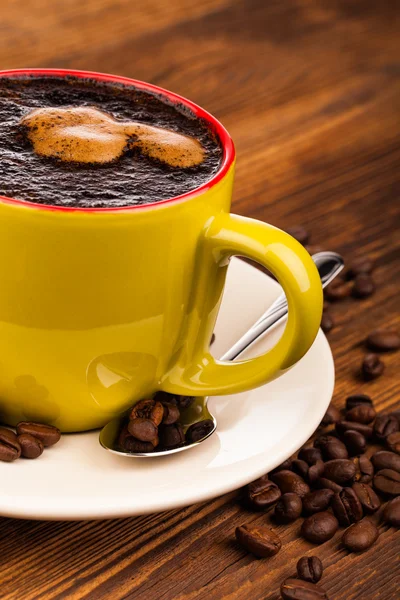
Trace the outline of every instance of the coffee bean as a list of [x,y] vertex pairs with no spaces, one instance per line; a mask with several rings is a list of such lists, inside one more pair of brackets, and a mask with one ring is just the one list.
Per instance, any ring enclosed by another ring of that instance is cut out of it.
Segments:
[[185,410],[191,406],[194,402],[195,401],[195,397],[191,396],[185,396],[181,395],[176,397],[176,403],[178,407],[181,412]]
[[278,472],[284,470],[291,470],[292,464],[292,459],[289,458],[275,468],[271,471],[270,470],[270,475]]
[[152,443],[148,442],[143,442],[138,440],[129,434],[127,423],[125,424],[120,431],[117,444],[120,450],[130,453],[147,453],[154,452],[154,447]]
[[400,349],[400,336],[398,332],[394,330],[384,329],[380,329],[374,331],[367,336],[366,343],[368,348],[374,351],[381,352],[392,351]]
[[163,410],[163,414],[162,423],[165,425],[170,425],[176,423],[180,417],[180,413],[179,409],[176,404],[170,403],[162,403]]
[[396,496],[400,495],[400,473],[391,469],[384,469],[379,471],[378,471],[374,477],[373,484],[376,490],[384,494],[389,495]]
[[206,419],[195,423],[190,426],[186,432],[186,441],[189,443],[194,443],[199,441],[203,439],[211,433],[214,429],[214,422],[210,419]]
[[301,497],[302,497],[310,491],[310,489],[308,485],[300,476],[293,472],[288,470],[283,470],[276,473],[271,473],[270,477],[274,483],[278,486],[282,493],[295,493]]
[[154,400],[155,400],[161,403],[168,403],[175,404],[181,412],[187,408],[194,402],[195,398],[191,396],[183,396],[170,394],[166,392],[160,391],[154,396]]
[[323,426],[327,426],[331,424],[335,424],[337,422],[341,419],[341,415],[339,410],[331,403],[328,408],[321,422],[322,427]]
[[338,301],[342,300],[350,295],[351,291],[351,286],[341,278],[336,278],[325,288],[324,292],[326,297],[331,301]]
[[173,449],[179,447],[183,445],[185,441],[185,436],[182,427],[179,423],[175,423],[175,424],[164,426],[160,428],[159,433],[160,440],[160,444],[163,449]]
[[312,484],[316,482],[322,475],[325,467],[323,461],[319,460],[315,464],[310,466],[308,472],[307,481]]
[[391,469],[396,471],[400,473],[400,456],[394,452],[388,451],[377,451],[371,458],[372,463],[377,471],[384,469]]
[[324,311],[322,315],[320,327],[324,333],[328,333],[334,328],[335,324],[334,318],[333,317],[331,313],[327,311]]
[[7,462],[11,462],[19,458],[21,454],[21,447],[18,441],[16,434],[12,431],[4,427],[0,427],[0,461]]
[[307,514],[313,514],[319,512],[325,511],[329,506],[334,495],[334,492],[330,489],[324,488],[326,489],[319,489],[311,492],[305,495],[302,500],[304,512]]
[[376,419],[374,426],[374,434],[378,440],[383,441],[387,438],[388,435],[398,432],[400,427],[398,422],[396,418],[390,414],[380,414]]
[[310,466],[316,463],[317,461],[322,460],[322,455],[321,451],[317,448],[311,447],[305,447],[300,450],[298,456],[299,459],[305,461]]
[[309,467],[308,463],[300,459],[297,459],[292,461],[292,470],[299,475],[305,479],[306,479],[308,475],[308,471]]
[[25,434],[29,434],[38,439],[43,443],[44,447],[49,447],[55,444],[60,440],[61,434],[60,430],[53,426],[31,422],[21,422],[17,424],[17,435]]
[[326,542],[334,536],[337,530],[339,525],[336,517],[329,512],[323,511],[314,514],[306,518],[303,522],[301,529],[301,533],[304,538],[312,543],[319,544]]
[[333,497],[331,504],[335,515],[342,526],[347,526],[354,522],[361,520],[363,516],[363,512],[362,507],[357,495],[352,488],[345,488]]
[[129,414],[129,419],[131,420],[139,418],[144,419],[149,419],[153,421],[156,426],[160,425],[164,415],[164,410],[161,402],[155,400],[150,398],[141,400],[136,404],[132,408]]
[[363,394],[353,394],[346,399],[346,412],[349,411],[358,406],[368,406],[373,407],[373,403],[371,398],[367,395]]
[[24,458],[33,459],[37,458],[43,453],[44,447],[43,443],[38,439],[29,434],[22,434],[17,438],[21,448],[21,454]]
[[316,483],[319,489],[329,489],[336,493],[340,492],[343,489],[342,486],[330,480],[323,477],[320,477],[317,481]]
[[310,238],[310,234],[303,226],[299,225],[295,225],[286,229],[287,233],[296,239],[300,244],[304,245],[308,243]]
[[265,510],[279,500],[281,496],[281,492],[277,485],[268,479],[268,475],[265,475],[247,485],[245,489],[245,495],[246,503],[252,510]]
[[372,436],[373,432],[373,428],[369,425],[367,425],[355,422],[351,422],[343,420],[336,423],[335,428],[339,435],[343,435],[347,430],[351,430],[358,431],[368,439]]
[[235,534],[238,541],[245,549],[253,554],[257,557],[262,558],[273,556],[281,549],[281,541],[278,535],[266,527],[258,525],[246,524],[236,528]]
[[356,474],[354,478],[354,482],[367,483],[372,481],[374,473],[374,468],[372,462],[368,459],[366,455],[362,455],[352,459],[356,467]]
[[377,354],[367,354],[364,358],[362,362],[361,368],[361,372],[364,379],[368,381],[377,378],[382,375],[386,367]]
[[385,441],[388,448],[393,452],[400,454],[400,432],[396,432],[392,433],[387,436]]
[[353,456],[361,454],[365,452],[366,446],[366,439],[364,435],[357,431],[353,430],[347,430],[343,435],[343,440],[345,444],[349,454],[349,456]]
[[356,474],[356,468],[354,464],[351,460],[345,459],[334,459],[336,460],[331,460],[325,463],[324,478],[330,479],[336,483],[341,484],[345,484],[353,480]]
[[368,274],[360,274],[355,277],[354,284],[352,290],[352,295],[356,298],[361,299],[369,297],[375,293],[376,287],[373,278]]
[[295,520],[300,517],[302,510],[302,501],[298,495],[293,493],[287,493],[282,495],[275,506],[274,513],[276,520],[280,523],[288,523]]
[[400,526],[400,497],[392,500],[388,502],[383,512],[383,520],[393,526],[399,528]]
[[376,412],[372,406],[368,404],[359,404],[346,412],[346,420],[348,421],[361,423],[366,424],[370,423],[374,420],[376,416]]
[[342,539],[343,544],[350,552],[362,552],[370,548],[376,541],[379,535],[378,529],[376,527],[372,522],[367,519],[364,519],[350,526],[344,533]]
[[352,487],[358,498],[365,513],[372,513],[376,512],[379,508],[381,504],[379,499],[372,487],[363,483],[355,482]]
[[321,561],[318,557],[314,556],[303,556],[297,563],[297,573],[299,578],[305,581],[313,583],[317,583],[321,579],[323,572],[323,566]]
[[328,600],[328,596],[323,588],[311,582],[293,578],[289,578],[282,583],[280,591],[283,600]]
[[314,465],[309,466],[307,462],[297,459],[292,461],[292,465],[293,471],[303,477],[304,480],[310,483],[315,482],[322,474],[324,470],[324,464],[322,460],[318,460]]
[[351,262],[347,271],[347,278],[352,279],[362,274],[369,274],[373,271],[374,267],[374,262],[370,258],[366,257],[359,257],[361,258],[355,259]]
[[325,460],[329,461],[333,459],[348,458],[348,452],[346,447],[342,441],[335,437],[328,435],[317,437],[314,443],[315,447],[320,449]]
[[154,422],[150,419],[142,418],[137,417],[129,421],[128,426],[128,430],[130,434],[137,439],[144,442],[151,442],[154,446],[157,444],[153,443],[156,439],[158,435],[158,429]]

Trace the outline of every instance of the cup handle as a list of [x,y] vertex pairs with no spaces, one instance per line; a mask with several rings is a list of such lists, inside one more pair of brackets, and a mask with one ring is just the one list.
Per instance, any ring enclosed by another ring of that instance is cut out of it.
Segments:
[[[321,320],[323,299],[321,281],[316,267],[307,251],[290,235],[266,223],[236,215],[222,213],[209,222],[199,247],[197,269],[194,277],[195,287],[189,308],[187,323],[181,337],[183,341],[174,364],[162,380],[161,389],[170,393],[186,395],[220,395],[241,392],[260,386],[277,377],[301,359],[311,346],[318,332]],[[230,257],[235,255],[244,256],[261,264],[275,275],[285,292],[288,302],[288,319],[283,335],[274,347],[258,357],[240,361],[226,362],[215,360],[209,352],[209,341],[217,315],[226,272]],[[214,271],[217,284],[213,290],[209,284],[210,275]]]

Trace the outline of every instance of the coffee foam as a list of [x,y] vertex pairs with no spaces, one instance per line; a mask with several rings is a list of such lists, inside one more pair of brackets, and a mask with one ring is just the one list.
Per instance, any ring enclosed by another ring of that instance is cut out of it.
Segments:
[[27,135],[37,155],[55,158],[66,162],[103,164],[115,161],[128,149],[137,148],[146,156],[159,160],[173,167],[187,168],[201,164],[205,157],[205,151],[197,139],[165,129],[132,121],[117,121],[110,115],[95,108],[85,107],[72,107],[68,108],[39,108],[28,113],[20,122],[27,130]]

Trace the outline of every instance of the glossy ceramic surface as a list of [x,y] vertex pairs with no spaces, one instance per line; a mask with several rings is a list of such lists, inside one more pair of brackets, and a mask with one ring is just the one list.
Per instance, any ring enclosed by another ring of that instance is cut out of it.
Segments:
[[[218,429],[210,438],[189,452],[147,461],[117,456],[101,448],[98,441],[98,432],[64,435],[57,446],[48,450],[36,461],[19,460],[14,463],[0,463],[0,480],[8,484],[0,486],[0,515],[13,517],[43,519],[83,519],[121,517],[166,510],[208,499],[240,487],[276,466],[301,446],[317,427],[331,398],[334,384],[334,369],[330,348],[324,336],[320,331],[312,347],[296,366],[281,377],[255,390],[236,395],[210,398],[210,407],[218,422]],[[212,353],[220,357],[249,328],[280,294],[281,290],[277,283],[242,261],[233,259],[229,268],[221,312],[216,325],[216,340]],[[282,324],[245,354],[248,358],[264,351],[277,341],[283,330]]]

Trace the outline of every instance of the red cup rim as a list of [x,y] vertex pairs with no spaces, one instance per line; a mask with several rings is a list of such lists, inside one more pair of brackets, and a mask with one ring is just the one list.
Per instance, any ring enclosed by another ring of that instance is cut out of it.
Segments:
[[187,107],[197,116],[207,121],[222,143],[223,155],[221,165],[218,171],[211,179],[195,189],[175,197],[153,202],[147,204],[105,208],[90,208],[68,207],[40,204],[15,199],[0,195],[0,202],[43,210],[70,212],[97,213],[113,213],[136,210],[145,210],[157,206],[162,206],[187,200],[209,190],[222,180],[234,162],[235,152],[233,141],[226,129],[216,118],[196,104],[181,96],[158,86],[126,77],[89,71],[62,69],[49,69],[34,68],[30,69],[14,69],[0,71],[0,77],[30,75],[59,76],[57,77],[70,76],[84,78],[88,77],[100,81],[107,81],[129,85],[161,95],[174,104],[182,104]]

